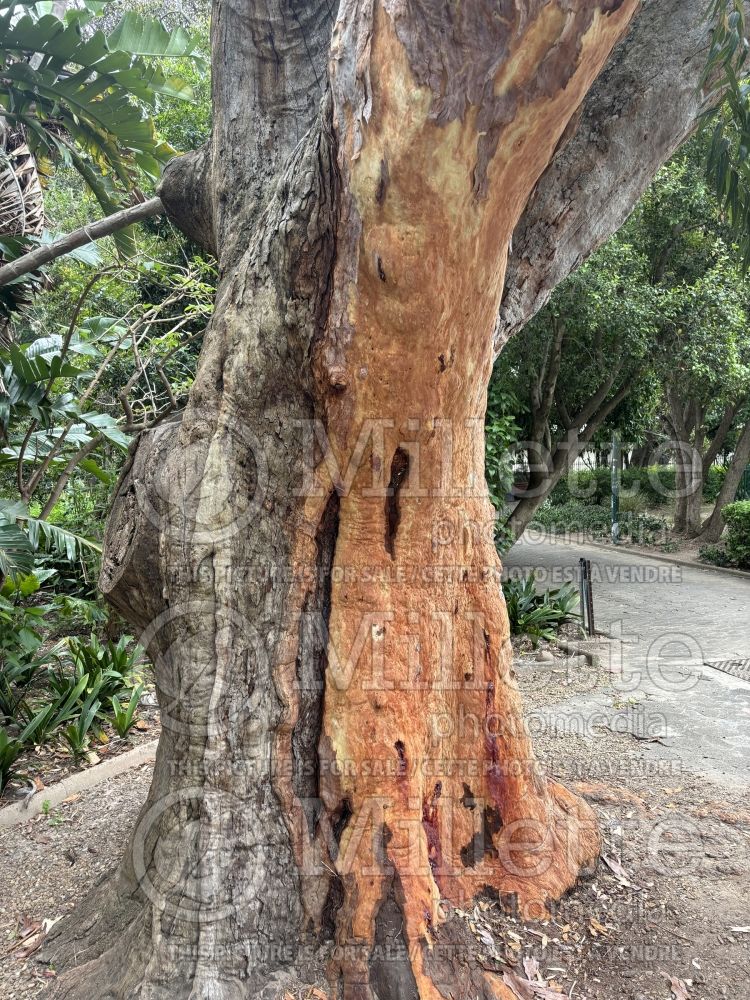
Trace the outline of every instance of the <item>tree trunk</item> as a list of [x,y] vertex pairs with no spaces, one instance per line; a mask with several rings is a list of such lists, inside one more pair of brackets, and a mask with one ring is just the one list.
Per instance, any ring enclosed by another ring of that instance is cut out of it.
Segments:
[[676,492],[674,526],[674,531],[690,538],[696,537],[701,531],[701,513],[703,486],[702,456],[698,450],[686,442],[680,442],[681,448],[678,448],[676,455],[675,480]]
[[186,192],[187,203],[209,213],[222,271],[215,310],[185,413],[142,435],[120,482],[107,531],[101,589],[138,629],[155,663],[163,728],[151,790],[120,870],[53,931],[47,955],[59,970],[58,997],[273,999],[298,982],[323,983],[333,998],[510,998],[509,990],[477,962],[467,926],[453,911],[486,890],[517,901],[522,916],[541,915],[596,858],[600,842],[592,812],[582,801],[538,772],[516,689],[483,463],[484,413],[508,240],[569,120],[637,7],[636,0],[506,3],[501,18],[489,0],[461,5],[345,0],[332,36],[328,91],[316,113],[308,96],[326,89],[318,55],[329,27],[322,4],[269,3],[262,19],[238,0],[220,4],[214,21],[215,117],[212,155],[177,172],[185,185],[210,172],[211,198]]
[[698,399],[692,397],[685,400],[677,389],[670,387],[667,391],[669,407],[668,420],[674,435],[675,459],[675,502],[674,531],[694,538],[700,531],[704,471],[703,453],[706,435],[703,423],[704,408]]
[[634,448],[630,457],[629,467],[638,468],[647,468],[652,462],[653,456],[658,444],[658,439],[651,432],[647,432],[647,438],[644,443]]
[[718,542],[723,532],[725,526],[721,513],[723,507],[734,501],[744,472],[750,462],[750,419],[741,431],[734,453],[712,513],[704,522],[701,528],[699,536],[703,541],[710,543]]
[[702,509],[704,475],[703,470],[703,456],[702,452],[705,445],[705,437],[701,429],[696,429],[693,444],[689,454],[686,458],[685,463],[688,494],[686,498],[685,521],[685,532],[689,538],[695,537],[700,533],[702,520],[701,507]]
[[507,525],[512,538],[518,539],[532,521],[536,512],[555,487],[573,466],[575,461],[585,449],[588,437],[569,434],[565,440],[557,444],[550,464],[547,476],[543,479],[539,476],[533,491],[528,491],[519,501],[508,518]]

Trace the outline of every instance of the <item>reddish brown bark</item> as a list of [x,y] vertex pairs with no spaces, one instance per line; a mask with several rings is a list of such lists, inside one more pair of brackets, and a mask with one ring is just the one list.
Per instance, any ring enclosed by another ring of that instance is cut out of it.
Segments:
[[[538,773],[511,672],[511,651],[484,477],[482,429],[492,358],[492,333],[502,288],[508,239],[567,122],[637,5],[541,5],[509,28],[502,22],[493,62],[470,20],[453,26],[455,68],[424,34],[420,14],[386,2],[375,6],[371,25],[365,4],[352,4],[334,40],[333,91],[343,202],[331,313],[314,359],[334,468],[342,470],[359,454],[354,480],[341,492],[334,562],[320,763],[320,793],[329,816],[347,820],[335,853],[343,893],[335,930],[343,955],[328,972],[347,997],[368,996],[371,954],[380,910],[396,887],[416,988],[422,998],[440,998],[429,954],[441,938],[449,904],[464,906],[482,890],[516,897],[525,915],[541,915],[597,856],[599,837],[589,806]],[[337,44],[360,52],[354,95],[345,59],[339,71]],[[493,976],[481,975],[471,983],[503,997],[507,991]],[[325,502],[316,497],[308,506],[313,524]],[[324,482],[332,464],[318,469]]]

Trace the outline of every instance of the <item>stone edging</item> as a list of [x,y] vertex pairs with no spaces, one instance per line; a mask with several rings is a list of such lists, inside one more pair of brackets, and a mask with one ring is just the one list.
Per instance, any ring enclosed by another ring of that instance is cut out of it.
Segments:
[[144,764],[148,759],[155,756],[158,741],[150,741],[126,753],[110,758],[95,766],[76,773],[37,792],[25,803],[21,801],[15,802],[0,810],[0,830],[6,829],[27,821],[42,813],[43,802],[49,802],[50,807],[56,806],[71,796],[94,787],[105,781]]
[[622,553],[631,553],[646,559],[651,559],[661,562],[699,570],[731,575],[744,580],[750,583],[750,572],[730,567],[722,567],[697,561],[692,561],[675,557],[665,553],[656,553],[646,552],[629,547],[622,547],[611,544],[591,541],[587,540],[584,544],[606,551],[614,551]]
[[[556,638],[554,644],[569,656],[583,656],[589,663],[593,667],[598,669],[601,665],[601,658],[600,654],[575,643],[564,639]],[[600,634],[593,638],[600,640],[604,638],[611,638],[604,634]]]

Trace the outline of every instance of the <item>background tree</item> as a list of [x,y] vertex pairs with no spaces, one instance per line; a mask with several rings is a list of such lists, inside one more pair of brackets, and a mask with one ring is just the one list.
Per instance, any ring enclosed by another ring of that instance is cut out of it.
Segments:
[[654,297],[647,279],[648,262],[625,234],[615,237],[560,288],[553,299],[505,349],[497,364],[494,377],[507,387],[525,388],[525,419],[521,439],[529,469],[528,482],[507,523],[513,537],[519,537],[542,502],[585,449],[589,449],[610,418],[635,389],[649,365],[656,332]]
[[[528,384],[523,435],[530,473],[528,486],[508,521],[513,537],[518,537],[546,497],[584,449],[592,446],[605,427],[616,427],[630,446],[645,434],[644,418],[651,421],[652,439],[662,460],[673,457],[677,467],[675,529],[694,537],[703,531],[701,508],[704,478],[734,432],[741,437],[748,387],[747,287],[731,228],[701,172],[712,140],[704,133],[689,143],[661,170],[622,230],[556,291],[550,303],[506,349],[497,364],[495,377],[505,386]],[[735,451],[731,471],[734,490],[747,463],[743,445]],[[633,392],[637,394],[638,421],[633,422]]]
[[[100,550],[102,511],[86,524],[61,524],[60,501],[72,478],[79,494],[91,494],[91,483],[112,487],[131,436],[175,406],[190,385],[212,289],[212,272],[167,222],[153,222],[150,231],[137,233],[138,261],[122,267],[119,249],[136,247],[136,233],[118,233],[98,245],[60,259],[46,274],[44,296],[28,295],[38,282],[22,280],[3,289],[5,343],[0,342],[0,540],[3,575],[21,566],[29,572],[35,552],[49,546],[70,559],[73,575],[82,549]],[[68,230],[89,223],[97,211],[143,195],[161,171],[161,163],[185,142],[205,140],[210,129],[210,112],[202,54],[207,48],[207,27],[167,31],[160,22],[134,11],[102,12],[102,4],[91,4],[60,17],[16,3],[5,7],[6,34],[3,61],[10,74],[2,101],[19,134],[38,136],[29,155],[37,178],[37,159],[44,164],[44,209],[40,223]],[[24,202],[8,204],[4,244],[15,255],[34,245],[23,237]],[[32,81],[46,81],[40,97],[14,85],[15,66],[29,66]],[[101,184],[105,185],[114,201],[101,202]]]
[[677,478],[675,529],[692,537],[701,533],[701,508],[704,480],[711,466],[721,452],[742,410],[750,381],[747,326],[748,291],[732,233],[716,199],[699,173],[710,138],[704,135],[686,146],[660,173],[633,219],[650,262],[651,279],[657,293],[659,332],[654,359],[664,394],[664,418],[674,443]]
[[[39,5],[16,2],[3,3],[0,45],[0,251],[8,261],[27,250],[45,231],[44,189],[56,165],[63,164],[78,173],[107,216],[133,201],[145,199],[141,189],[157,180],[165,163],[176,151],[157,134],[152,118],[160,98],[188,99],[192,92],[183,79],[165,69],[169,60],[194,56],[195,37],[179,27],[169,32],[158,20],[127,10],[106,33],[96,22],[104,4],[92,0],[63,9],[60,17]],[[28,304],[36,281],[31,278],[4,287],[0,293],[0,314],[7,318],[20,305]],[[135,251],[133,231],[121,228],[113,237],[120,251],[131,257]]]

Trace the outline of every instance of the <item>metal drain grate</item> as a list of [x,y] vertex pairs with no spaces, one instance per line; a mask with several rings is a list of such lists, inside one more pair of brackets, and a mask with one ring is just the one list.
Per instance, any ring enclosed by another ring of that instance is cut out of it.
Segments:
[[735,660],[711,661],[706,661],[705,665],[745,681],[750,682],[750,659],[737,659]]

